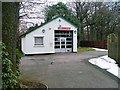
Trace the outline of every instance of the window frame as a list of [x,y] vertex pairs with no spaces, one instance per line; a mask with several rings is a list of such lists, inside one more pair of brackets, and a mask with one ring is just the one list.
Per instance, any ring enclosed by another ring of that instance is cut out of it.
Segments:
[[[44,46],[44,36],[34,36],[33,39],[33,46]],[[43,44],[36,44],[35,42],[35,38],[37,38],[38,37],[43,38]]]

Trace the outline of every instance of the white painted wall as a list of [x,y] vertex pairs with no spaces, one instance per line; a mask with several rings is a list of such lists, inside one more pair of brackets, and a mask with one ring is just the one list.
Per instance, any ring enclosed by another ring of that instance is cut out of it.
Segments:
[[[75,30],[77,31],[77,28],[72,25],[71,24],[67,22],[63,19],[59,17],[59,18],[56,19],[48,23],[37,29],[33,31],[28,34],[25,34],[27,35],[20,40],[22,40],[21,43],[23,53],[28,54],[38,54],[51,53],[55,53],[54,44],[54,30],[58,30],[56,29],[60,26],[58,25],[61,25],[61,27],[69,27],[72,29],[70,30]],[[34,36],[44,36],[44,46],[34,46]],[[77,52],[77,32],[76,34],[74,32],[73,35],[73,52]],[[45,33],[42,33],[42,30],[45,29]],[[59,22],[59,19],[61,19],[61,22]],[[48,29],[51,28],[51,30]]]
[[[75,29],[74,28],[73,33],[73,52],[77,52],[77,30]],[[76,35],[74,32],[76,30]]]

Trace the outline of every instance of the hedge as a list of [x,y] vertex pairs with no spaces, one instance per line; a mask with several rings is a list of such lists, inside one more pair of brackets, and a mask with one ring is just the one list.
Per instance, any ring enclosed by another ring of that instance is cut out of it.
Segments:
[[119,65],[120,67],[120,32],[116,32],[118,33],[113,33],[108,36],[108,56],[116,60],[116,61]]

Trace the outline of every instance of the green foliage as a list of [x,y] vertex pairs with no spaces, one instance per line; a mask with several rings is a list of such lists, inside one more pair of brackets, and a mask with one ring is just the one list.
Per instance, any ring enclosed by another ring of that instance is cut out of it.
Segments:
[[18,62],[19,62],[20,58],[21,60],[22,54],[18,48],[16,50],[16,54]]
[[45,21],[49,21],[51,19],[55,16],[63,16],[68,20],[72,22],[77,25],[78,24],[77,21],[77,16],[76,18],[72,10],[69,9],[64,3],[60,2],[54,5],[50,6],[49,6],[45,8]]
[[118,33],[113,33],[108,36],[108,53],[109,57],[110,57],[116,60],[119,65],[120,65],[120,32]]
[[89,51],[94,51],[94,49],[92,48],[84,47],[80,47],[76,50],[78,50],[78,52],[82,52]]
[[2,88],[3,90],[10,89],[19,88],[19,79],[18,81],[19,72],[17,69],[15,73],[12,68],[13,68],[13,62],[12,64],[11,60],[8,59],[8,53],[3,51],[6,49],[4,44],[2,43],[0,43],[0,47],[2,47],[1,55],[2,59]]
[[111,33],[112,29],[111,30],[110,26],[107,26],[112,23],[113,18],[112,14],[108,8],[106,6],[102,5],[102,7],[101,7],[97,10],[95,11],[97,12],[92,15],[92,20],[90,21],[95,23],[92,25],[92,27],[91,31],[94,31],[92,32],[91,33],[92,38],[90,39],[95,40],[106,40],[107,39],[107,35]]
[[17,2],[2,2],[2,41],[4,44],[1,43],[2,51],[2,87],[4,90],[7,89],[15,89],[19,87],[19,78],[18,80],[19,74],[19,64],[20,56],[21,55],[17,54],[18,50],[16,50],[18,43],[18,25],[19,19],[18,21],[19,11],[19,3]]
[[53,19],[51,18],[57,15],[61,15],[59,16],[64,15],[68,15],[66,14],[70,15],[71,13],[70,9],[69,11],[68,9],[65,4],[64,4],[60,2],[60,3],[57,4],[52,6],[48,6],[45,10],[46,21],[50,21],[48,20]]

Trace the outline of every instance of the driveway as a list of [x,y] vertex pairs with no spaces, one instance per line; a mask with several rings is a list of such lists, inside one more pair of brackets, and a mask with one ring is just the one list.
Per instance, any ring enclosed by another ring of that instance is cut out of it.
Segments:
[[[108,52],[92,51],[87,51],[89,52],[75,53],[61,53],[46,55],[38,55],[26,56],[22,58],[20,66],[21,71],[22,75],[22,78],[26,79],[39,81],[46,84],[50,88],[118,88],[118,82],[108,74],[103,72],[103,71],[98,68],[97,68],[89,63],[88,60],[91,58],[100,56],[108,54],[106,53]],[[53,62],[53,64],[50,63]]]

